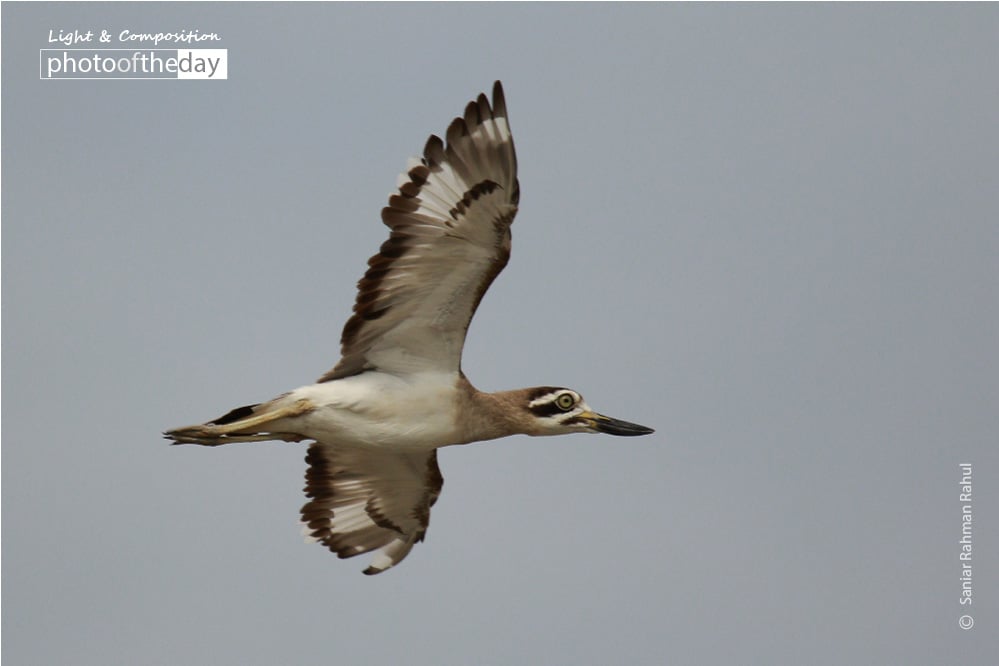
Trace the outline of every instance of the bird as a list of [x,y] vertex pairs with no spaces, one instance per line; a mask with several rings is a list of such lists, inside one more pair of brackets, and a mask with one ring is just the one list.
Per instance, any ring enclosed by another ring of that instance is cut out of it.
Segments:
[[341,559],[375,551],[364,574],[378,574],[400,563],[426,535],[431,511],[443,488],[437,449],[520,434],[544,436],[584,432],[626,436],[648,435],[654,429],[595,413],[575,390],[550,385],[489,393],[477,390],[462,371],[461,358],[468,326],[484,294],[510,259],[511,229],[520,198],[515,150],[502,83],[494,82],[491,101],[481,92],[448,126],[443,138],[431,134],[420,158],[411,158],[380,216],[390,233],[360,280],[353,310],[341,333],[341,359],[314,383],[297,388],[265,402],[238,407],[207,423],[171,429],[162,434],[173,443],[210,446],[263,441],[308,442],[304,493],[308,499],[300,512],[305,540],[321,543]]

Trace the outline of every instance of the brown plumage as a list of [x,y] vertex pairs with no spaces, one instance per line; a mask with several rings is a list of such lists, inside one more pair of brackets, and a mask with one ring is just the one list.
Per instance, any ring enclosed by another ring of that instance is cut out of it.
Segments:
[[381,218],[392,231],[360,281],[353,313],[341,333],[341,360],[316,383],[289,392],[267,402],[237,408],[208,423],[173,429],[164,434],[175,442],[214,446],[235,442],[315,440],[308,448],[305,492],[309,500],[300,511],[306,535],[343,558],[377,550],[365,574],[379,573],[400,562],[426,534],[432,508],[444,484],[437,462],[437,448],[517,434],[546,435],[596,431],[619,435],[646,435],[651,429],[596,414],[575,391],[554,387],[539,387],[494,393],[476,391],[461,371],[461,355],[469,323],[486,290],[508,261],[511,241],[510,229],[519,203],[516,157],[501,84],[495,82],[492,103],[481,94],[447,128],[445,141],[431,135],[419,160],[409,165]]

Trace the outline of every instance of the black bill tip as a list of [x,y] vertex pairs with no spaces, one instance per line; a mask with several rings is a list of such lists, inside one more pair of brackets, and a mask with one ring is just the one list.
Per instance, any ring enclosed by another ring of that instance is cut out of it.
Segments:
[[594,430],[604,433],[619,436],[637,436],[650,434],[654,432],[654,429],[641,425],[613,418],[598,414],[594,414],[590,422]]

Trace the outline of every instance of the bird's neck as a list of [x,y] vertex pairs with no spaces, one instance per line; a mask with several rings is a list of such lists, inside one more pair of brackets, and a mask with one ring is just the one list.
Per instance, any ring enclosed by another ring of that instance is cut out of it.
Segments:
[[462,375],[459,380],[461,384],[457,393],[461,398],[458,405],[458,421],[464,425],[461,437],[464,443],[498,438],[516,434],[532,434],[529,428],[529,424],[522,416],[521,406],[527,389],[520,389],[490,393],[479,391]]

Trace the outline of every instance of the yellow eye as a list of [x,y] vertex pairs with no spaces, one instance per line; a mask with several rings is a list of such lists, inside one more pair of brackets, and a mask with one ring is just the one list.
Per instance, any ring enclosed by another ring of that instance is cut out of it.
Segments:
[[563,393],[556,398],[556,406],[563,411],[567,411],[573,408],[576,402],[575,398],[571,394]]

